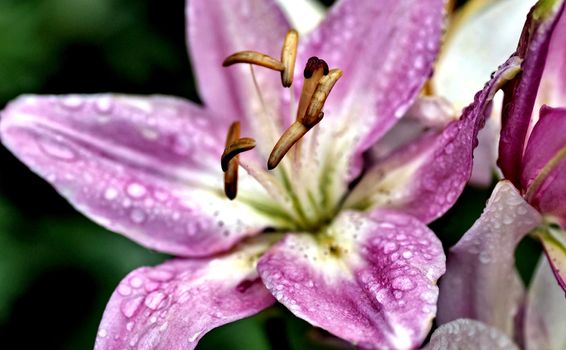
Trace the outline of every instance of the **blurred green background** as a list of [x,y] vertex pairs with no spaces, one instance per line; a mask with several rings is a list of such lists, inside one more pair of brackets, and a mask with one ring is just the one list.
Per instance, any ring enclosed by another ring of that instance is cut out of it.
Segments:
[[[139,266],[157,264],[168,257],[147,250],[120,236],[104,230],[77,213],[49,185],[29,171],[6,150],[0,146],[0,344],[3,349],[11,348],[10,344],[18,344],[17,348],[50,349],[92,349],[98,324],[107,301],[117,283],[130,271]],[[185,48],[184,0],[0,0],[0,108],[19,94],[88,93],[113,91],[136,94],[160,93],[181,96],[198,101]],[[292,316],[283,307],[274,307],[254,317],[218,329],[207,335],[199,345],[199,349],[278,349],[333,348],[333,340]],[[490,191],[468,188],[449,215],[431,225],[447,246],[452,245],[480,214]],[[532,242],[522,243],[520,261],[524,278],[528,278],[539,248]],[[327,7],[333,1],[323,1]]]

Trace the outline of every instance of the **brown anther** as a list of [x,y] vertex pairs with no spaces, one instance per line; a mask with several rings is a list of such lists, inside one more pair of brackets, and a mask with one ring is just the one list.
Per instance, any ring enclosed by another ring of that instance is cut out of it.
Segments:
[[325,75],[329,73],[328,66],[325,61],[315,57],[310,57],[305,67],[304,74],[305,78],[299,102],[296,120],[302,122],[303,122],[307,108],[309,105],[321,78]]
[[224,60],[223,65],[225,67],[240,63],[245,63],[255,65],[257,65],[278,71],[283,72],[285,68],[284,64],[278,60],[268,55],[253,51],[243,51],[232,54]]
[[221,163],[222,169],[225,173],[228,170],[229,162],[240,153],[253,149],[256,145],[255,139],[249,138],[241,138],[228,145],[225,149],[221,157]]
[[300,122],[296,120],[283,134],[278,141],[274,147],[269,157],[267,165],[269,171],[270,170],[274,169],[280,162],[294,144],[298,141],[307,133],[310,128],[307,127]]
[[302,122],[308,127],[311,127],[315,125],[320,121],[319,117],[325,102],[330,92],[334,86],[337,81],[341,78],[343,74],[342,70],[338,69],[331,69],[329,73],[321,78],[311,99],[305,115]]
[[[227,168],[224,174],[224,188],[226,196],[231,200],[235,198],[237,194],[238,172],[238,155],[229,160]],[[240,133],[240,122],[233,122],[228,131],[226,139],[226,149],[232,144],[239,139]]]
[[294,72],[297,53],[299,34],[295,29],[292,29],[287,32],[283,46],[281,54],[281,62],[285,68],[281,73],[281,79],[283,87],[289,87],[292,85]]

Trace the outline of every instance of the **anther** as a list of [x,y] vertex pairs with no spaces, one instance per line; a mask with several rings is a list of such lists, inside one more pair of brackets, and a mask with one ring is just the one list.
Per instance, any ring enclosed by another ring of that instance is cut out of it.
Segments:
[[223,65],[225,67],[240,63],[244,63],[262,66],[270,69],[282,72],[285,70],[285,65],[278,60],[268,55],[253,51],[242,51],[233,54],[229,56],[224,60]]
[[222,169],[225,173],[228,170],[229,162],[240,153],[253,149],[256,145],[255,139],[249,138],[241,138],[231,143],[231,144],[226,147],[221,157],[221,163]]
[[292,29],[287,32],[283,46],[281,54],[281,62],[284,68],[284,69],[281,73],[281,79],[283,87],[289,87],[292,85],[294,72],[297,53],[298,42],[299,36],[297,30]]
[[325,61],[320,59],[317,57],[311,57],[307,62],[304,72],[304,76],[305,78],[298,106],[297,115],[296,119],[302,122],[303,120],[308,106],[321,78],[329,72],[328,66]]
[[342,70],[338,69],[331,69],[329,73],[321,78],[311,99],[305,115],[303,119],[302,123],[308,126],[313,126],[320,122],[320,116],[323,107],[330,92],[334,86],[337,81],[341,78],[343,74]]
[[270,170],[274,169],[280,162],[294,144],[298,141],[307,133],[310,128],[307,127],[298,121],[295,121],[283,134],[278,141],[274,147],[269,157],[267,165],[269,171]]
[[237,196],[238,173],[238,163],[239,153],[246,151],[255,147],[255,140],[248,138],[240,138],[240,122],[233,122],[231,125],[227,133],[225,150],[224,151],[221,158],[221,163],[224,174],[224,188],[226,196],[232,201]]

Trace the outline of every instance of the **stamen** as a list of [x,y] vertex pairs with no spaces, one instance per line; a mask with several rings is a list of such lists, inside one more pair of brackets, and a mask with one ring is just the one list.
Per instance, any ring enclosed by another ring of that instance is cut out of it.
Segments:
[[253,149],[256,145],[255,139],[250,138],[240,138],[226,147],[221,157],[221,163],[222,169],[225,173],[228,169],[229,162],[240,153]]
[[[288,152],[292,146],[296,144],[316,123],[311,126],[307,126],[296,120],[283,134],[274,147],[269,157],[267,167],[268,165],[268,170],[274,169]],[[323,117],[325,113],[321,112],[318,119],[318,123]]]
[[226,196],[231,200],[235,199],[237,192],[238,177],[239,153],[246,151],[255,147],[255,140],[248,138],[240,138],[240,122],[237,121],[232,123],[227,133],[226,142],[226,146],[221,158],[221,163],[224,174],[224,188]]
[[289,87],[292,85],[294,72],[297,53],[298,43],[299,36],[297,30],[292,29],[287,32],[281,54],[281,62],[285,68],[281,73],[281,79],[283,87]]
[[316,57],[311,57],[308,61],[304,70],[304,79],[303,87],[299,102],[296,119],[302,122],[304,118],[305,113],[312,97],[318,85],[321,78],[325,75],[329,73],[328,66],[325,61],[320,59]]
[[321,78],[311,99],[305,115],[302,122],[307,126],[311,127],[317,124],[321,120],[321,116],[322,109],[330,92],[334,86],[337,81],[341,78],[343,74],[342,70],[338,69],[332,69],[329,73]]
[[283,72],[285,68],[284,64],[278,60],[268,55],[253,51],[242,51],[233,54],[228,57],[224,60],[223,65],[225,67],[240,63],[244,63],[262,66],[263,67]]

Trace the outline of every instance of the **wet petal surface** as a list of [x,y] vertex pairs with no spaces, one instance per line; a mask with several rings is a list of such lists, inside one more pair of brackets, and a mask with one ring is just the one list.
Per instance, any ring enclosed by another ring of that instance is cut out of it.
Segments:
[[[494,94],[519,72],[519,62],[511,58],[495,73],[491,81],[487,83],[483,90],[477,93],[474,103],[465,109],[460,119],[452,122],[445,127],[443,131],[432,135],[426,135],[419,140],[402,148],[370,169],[347,200],[346,205],[350,207],[368,209],[384,207],[403,211],[418,218],[424,222],[429,222],[439,217],[454,204],[471,175],[472,167],[472,153],[478,142],[477,137],[479,130],[484,126]],[[429,205],[423,205],[424,201]]]
[[422,350],[472,350],[483,349],[518,350],[519,348],[502,332],[498,329],[477,321],[468,319],[458,319],[440,327],[433,333],[430,343]]
[[539,262],[529,289],[525,314],[524,336],[525,346],[526,350],[536,350],[540,349],[557,350],[566,349],[566,334],[563,329],[566,329],[566,299],[564,290],[558,285],[547,260],[543,256]]
[[440,284],[439,312],[437,319],[440,325],[461,318],[472,318],[498,328],[506,334],[512,337],[513,317],[517,314],[522,297],[523,288],[514,266],[514,252],[517,244],[528,232],[541,222],[542,218],[538,212],[525,201],[509,181],[500,181],[494,190],[481,216],[456,245],[450,249],[447,261],[447,271]]
[[255,268],[257,257],[269,246],[270,242],[256,240],[240,247],[233,253],[209,259],[173,260],[155,267],[142,267],[130,273],[119,285],[110,299],[99,328],[95,350],[150,349],[177,350],[194,349],[201,337],[213,328],[254,314],[273,304],[275,300],[261,282]]
[[336,221],[318,235],[298,234],[289,235],[272,248],[260,259],[258,270],[263,281],[277,299],[299,317],[338,336],[362,347],[406,349],[418,346],[425,338],[435,314],[438,291],[436,281],[444,271],[444,257],[440,242],[426,226],[412,217],[389,211],[378,211],[371,217],[355,212],[347,212],[340,214]]
[[180,99],[155,96],[146,98],[115,95],[71,96],[31,96],[18,99],[2,111],[0,128],[3,143],[30,168],[48,181],[80,211],[107,228],[120,233],[150,248],[178,255],[205,255],[229,248],[244,236],[255,234],[269,224],[269,220],[244,203],[247,192],[253,200],[259,200],[262,196],[254,183],[242,175],[239,201],[230,202],[223,194],[223,177],[219,161],[225,141],[215,134],[219,122],[198,107]]

